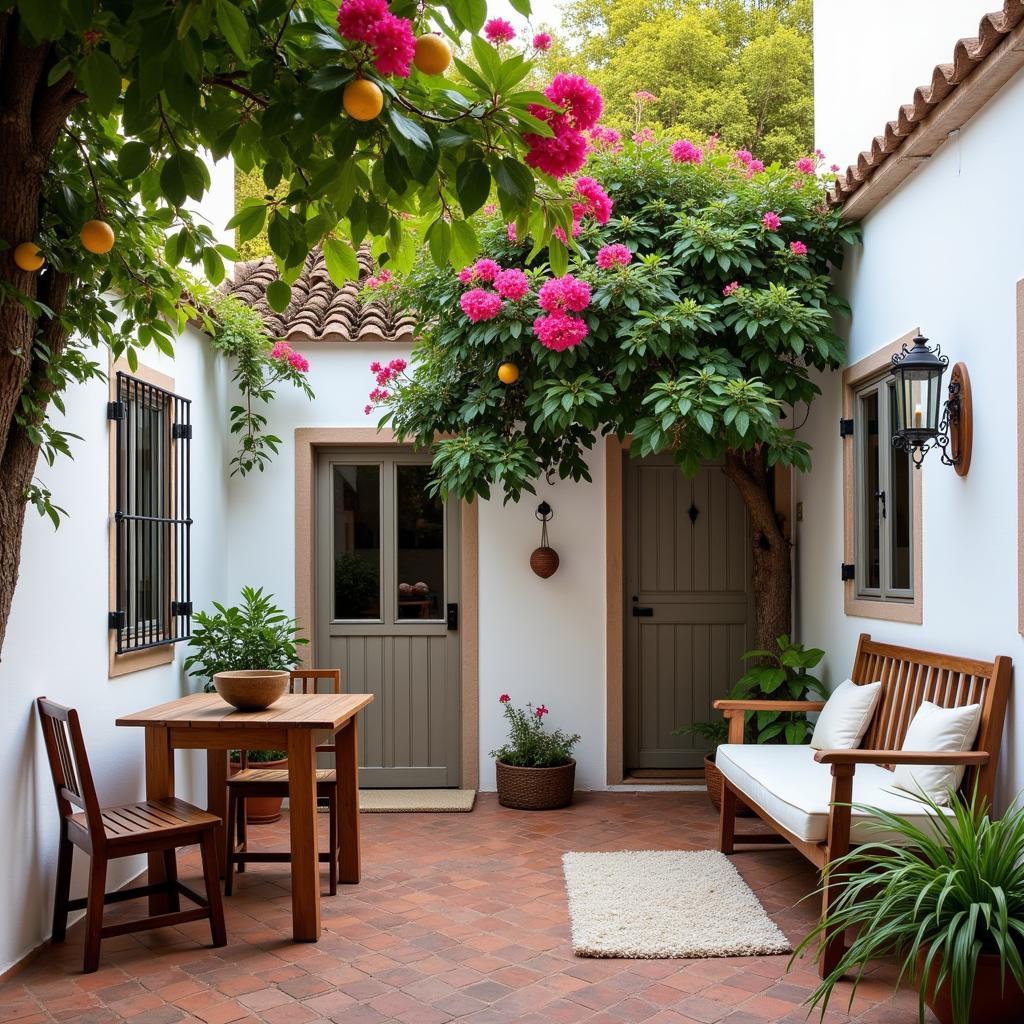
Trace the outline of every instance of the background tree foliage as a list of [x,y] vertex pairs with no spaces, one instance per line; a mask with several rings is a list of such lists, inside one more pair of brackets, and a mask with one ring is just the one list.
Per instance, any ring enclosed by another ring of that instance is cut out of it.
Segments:
[[813,146],[812,0],[568,0],[563,9],[565,36],[547,56],[549,69],[577,69],[601,89],[607,109],[602,123],[629,134],[638,126],[633,93],[643,89],[658,98],[643,111],[644,123],[675,135],[700,137],[716,132],[732,147],[749,149],[764,161],[792,160]]
[[[40,452],[48,461],[69,450],[74,435],[49,419],[67,386],[102,373],[92,351],[100,346],[136,365],[139,350],[151,344],[168,353],[189,318],[197,314],[187,267],[200,265],[211,283],[218,284],[234,254],[192,210],[211,185],[205,156],[233,158],[239,169],[259,173],[267,192],[242,204],[234,220],[243,242],[265,230],[283,277],[268,290],[269,303],[283,310],[310,247],[322,243],[329,272],[339,284],[359,274],[354,246],[371,239],[380,261],[410,266],[417,251],[410,228],[426,228],[436,258],[463,262],[474,257],[478,241],[467,219],[493,191],[508,216],[520,218],[542,237],[571,216],[556,184],[526,167],[524,133],[551,134],[527,109],[530,104],[552,105],[525,84],[532,66],[515,52],[496,53],[479,35],[487,15],[485,0],[391,0],[391,14],[411,20],[413,32],[441,31],[464,53],[474,52],[480,70],[454,81],[412,69],[409,78],[381,77],[367,48],[339,38],[334,0],[0,0],[0,319],[5,343],[0,351],[0,645],[19,570],[24,515],[28,502],[55,518],[59,509],[34,474]],[[370,80],[383,92],[383,110],[373,121],[359,122],[343,113],[343,91],[356,76]],[[97,217],[112,226],[117,244],[106,254],[87,251],[78,237],[84,223]],[[36,271],[19,268],[12,251],[24,242],[37,245],[46,263]],[[527,14],[529,0],[513,0]]]
[[[539,288],[551,275],[542,249],[529,273],[531,290],[521,301],[505,301],[495,317],[471,323],[460,304],[467,287],[453,274],[421,262],[398,297],[423,317],[412,375],[389,381],[382,423],[428,447],[437,435],[451,435],[434,447],[434,485],[442,495],[487,497],[495,487],[514,501],[548,470],[571,480],[589,479],[585,455],[602,433],[632,436],[632,456],[671,450],[682,471],[693,475],[704,461],[719,459],[746,503],[753,529],[753,572],[759,647],[769,647],[790,628],[790,547],[774,511],[773,466],[810,467],[810,450],[793,429],[818,393],[814,373],[841,366],[845,350],[831,317],[846,304],[833,290],[830,271],[842,261],[842,245],[858,237],[824,201],[825,179],[778,165],[753,175],[721,145],[698,164],[672,162],[664,146],[627,144],[622,154],[596,153],[586,168],[614,200],[613,216],[604,227],[585,220],[569,270],[590,287],[586,338],[578,346],[555,352],[543,346],[533,332]],[[511,242],[502,222],[481,230],[484,252],[504,268],[528,266],[532,244]],[[625,243],[635,254],[629,264],[601,269],[594,256],[607,243]],[[515,363],[519,382],[505,386],[496,375],[500,363]]]

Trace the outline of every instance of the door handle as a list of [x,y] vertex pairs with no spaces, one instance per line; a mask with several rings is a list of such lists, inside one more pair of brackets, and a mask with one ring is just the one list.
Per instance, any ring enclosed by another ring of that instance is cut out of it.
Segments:
[[459,606],[456,602],[447,604],[446,615],[447,629],[450,631],[457,631],[459,627]]
[[633,605],[632,611],[633,617],[653,617],[654,611],[653,607],[646,607]]

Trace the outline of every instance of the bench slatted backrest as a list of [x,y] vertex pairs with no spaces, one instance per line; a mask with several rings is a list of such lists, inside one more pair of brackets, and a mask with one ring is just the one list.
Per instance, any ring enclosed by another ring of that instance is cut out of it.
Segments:
[[872,641],[870,635],[861,633],[851,679],[858,684],[882,681],[881,696],[871,723],[862,743],[863,749],[896,750],[901,748],[911,719],[924,700],[945,707],[958,707],[978,703],[983,705],[978,733],[973,749],[989,752],[989,763],[965,775],[962,791],[969,794],[976,778],[979,794],[991,800],[995,779],[1012,670],[1011,660],[1003,655],[987,662]]

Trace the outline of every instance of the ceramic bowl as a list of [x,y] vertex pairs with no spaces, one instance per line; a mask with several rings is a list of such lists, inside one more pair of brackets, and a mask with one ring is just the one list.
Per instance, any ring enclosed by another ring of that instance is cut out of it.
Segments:
[[271,706],[286,692],[289,682],[289,673],[284,671],[268,670],[238,670],[216,673],[213,682],[217,692],[223,700],[240,710],[249,711],[262,710]]

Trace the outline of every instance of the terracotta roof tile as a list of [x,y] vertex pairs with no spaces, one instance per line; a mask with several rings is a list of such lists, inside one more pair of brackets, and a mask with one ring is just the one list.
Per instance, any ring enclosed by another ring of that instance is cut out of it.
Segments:
[[340,289],[330,280],[320,247],[314,248],[308,256],[298,279],[293,283],[291,302],[283,314],[272,310],[266,300],[267,286],[279,277],[275,261],[271,256],[235,265],[233,278],[222,285],[222,291],[252,306],[261,314],[271,336],[295,342],[341,342],[366,340],[405,343],[413,342],[415,322],[410,316],[392,309],[382,301],[361,302],[358,292],[375,267],[367,245],[358,251],[360,273],[359,282],[348,282]]
[[[881,135],[875,137],[869,149],[862,152],[856,161],[835,182],[832,201],[840,206],[846,204],[913,135],[942,102],[955,94],[957,90],[999,47],[1010,33],[1024,21],[1024,0],[1004,0],[1002,9],[982,16],[977,37],[961,39],[955,44],[952,63],[938,64],[932,71],[931,81],[915,90],[912,102],[901,106],[895,119],[887,123]],[[978,109],[991,96],[979,96]],[[964,119],[976,110],[968,110]]]

